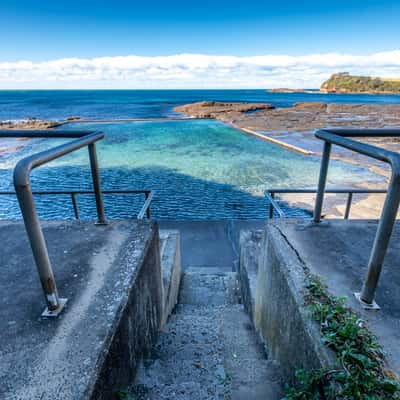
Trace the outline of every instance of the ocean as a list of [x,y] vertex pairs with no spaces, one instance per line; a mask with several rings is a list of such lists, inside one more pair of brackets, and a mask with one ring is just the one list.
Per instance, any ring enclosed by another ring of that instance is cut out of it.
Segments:
[[69,116],[78,116],[84,118],[151,118],[175,116],[173,109],[175,106],[203,100],[218,101],[227,101],[267,102],[279,107],[289,107],[296,102],[309,101],[315,101],[343,103],[400,103],[400,95],[337,94],[324,94],[313,91],[305,93],[271,93],[264,90],[111,90],[38,90],[26,91],[21,90],[17,91],[0,91],[0,120],[14,120],[32,118],[50,119],[54,120],[63,119]]
[[[98,145],[98,155],[103,189],[151,189],[156,191],[151,213],[155,219],[255,219],[268,217],[268,204],[263,193],[268,188],[316,188],[320,162],[318,157],[301,155],[243,133],[218,121],[205,120],[165,121],[149,121],[140,122],[78,123],[64,125],[62,129],[78,129],[101,130],[107,135]],[[362,103],[400,103],[400,96],[344,95],[330,95],[315,93],[270,93],[254,90],[188,91],[0,91],[0,120],[13,120],[31,117],[51,119],[60,119],[73,115],[88,118],[114,119],[119,118],[152,118],[174,116],[173,106],[201,100],[269,102],[277,106],[289,106],[298,101],[313,101]],[[34,190],[91,189],[91,183],[87,151],[81,150],[32,171],[32,185]],[[14,166],[23,157],[62,143],[62,139],[46,140],[30,140],[20,152],[0,158],[0,190],[12,190],[12,174]],[[329,174],[329,186],[334,187],[351,187],[363,180],[373,181],[378,178],[363,168],[332,161]],[[124,196],[106,195],[105,205],[108,218],[127,218],[135,216],[143,203],[143,196]],[[73,218],[73,211],[69,197],[38,196],[36,200],[40,218]],[[14,196],[0,196],[0,219],[20,218],[18,205]],[[82,195],[77,197],[82,218],[95,218],[94,198]],[[286,208],[289,215],[304,215],[303,210]]]

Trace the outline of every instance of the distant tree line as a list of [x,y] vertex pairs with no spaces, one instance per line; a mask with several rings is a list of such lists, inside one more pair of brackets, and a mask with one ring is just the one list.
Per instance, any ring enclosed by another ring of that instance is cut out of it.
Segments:
[[322,84],[320,89],[322,92],[335,93],[400,93],[400,79],[391,79],[363,76],[353,76],[346,72],[341,72],[343,73],[334,74],[326,81]]

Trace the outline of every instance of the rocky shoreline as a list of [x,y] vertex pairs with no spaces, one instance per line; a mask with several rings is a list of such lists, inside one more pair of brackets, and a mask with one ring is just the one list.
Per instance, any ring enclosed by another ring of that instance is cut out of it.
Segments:
[[[16,121],[0,121],[0,129],[7,130],[13,130],[44,129],[48,129],[57,127],[63,124],[65,122],[54,121],[35,119],[31,119]],[[0,158],[6,155],[22,149],[28,139],[26,138],[2,138],[0,141]]]
[[[400,127],[400,104],[346,104],[311,102],[296,103],[292,107],[282,108],[275,108],[271,104],[200,102],[174,108],[176,112],[198,118],[213,118],[230,124],[243,131],[300,153],[320,156],[322,151],[322,142],[314,137],[314,130],[327,127],[366,127],[371,128]],[[377,180],[360,182],[356,187],[372,189],[385,189],[390,172],[389,168],[380,162],[335,146],[332,158],[344,162],[367,169],[376,175]],[[352,208],[352,217],[363,218],[379,218],[384,196],[376,194],[358,196]],[[336,196],[326,202],[329,210],[328,216],[337,217],[343,214],[346,199],[342,196]],[[384,138],[374,138],[363,141],[395,151],[400,152],[400,141],[396,139]],[[296,202],[293,196],[282,196],[288,203],[311,209],[314,203],[314,197],[296,195]]]
[[400,104],[348,104],[313,102],[303,102],[295,103],[292,107],[276,108],[271,104],[265,103],[229,103],[204,101],[175,107],[174,111],[198,118],[211,118],[234,124],[239,127],[259,131],[268,131],[303,132],[332,126],[361,127],[377,128],[387,126],[400,126]]
[[[210,118],[222,121],[246,132],[304,154],[321,154],[322,142],[314,137],[314,130],[330,127],[362,127],[371,128],[400,127],[400,104],[346,104],[314,102],[307,102],[295,103],[292,107],[276,108],[272,105],[267,103],[231,103],[209,102],[199,102],[177,107],[174,111],[196,118]],[[400,151],[400,143],[397,139],[382,138],[368,139],[368,142],[396,151]],[[350,158],[349,152],[339,149],[335,158],[354,163],[355,157],[358,166],[360,161],[353,154]]]
[[0,129],[17,129],[21,130],[36,129],[47,129],[57,127],[63,124],[63,121],[54,121],[35,119],[26,119],[28,120],[10,121],[0,121]]

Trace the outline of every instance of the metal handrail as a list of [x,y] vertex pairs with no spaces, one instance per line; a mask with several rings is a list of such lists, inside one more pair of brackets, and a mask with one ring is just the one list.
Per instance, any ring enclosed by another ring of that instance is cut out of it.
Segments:
[[273,218],[273,214],[274,210],[277,212],[280,218],[283,218],[285,215],[284,211],[283,211],[279,205],[275,200],[275,193],[277,193],[276,191],[272,191],[268,190],[264,192],[265,195],[270,204],[269,211],[269,217],[270,219]]
[[153,190],[147,193],[145,193],[146,200],[139,213],[137,217],[137,219],[143,219],[145,214],[146,214],[147,218],[149,218],[151,217],[150,212],[150,207],[154,194]]
[[322,156],[317,195],[314,212],[314,222],[319,223],[321,219],[323,201],[326,185],[329,162],[332,144],[338,145],[347,149],[387,163],[391,166],[391,177],[381,216],[379,222],[368,264],[368,271],[365,278],[361,292],[356,294],[357,298],[367,307],[372,308],[379,308],[374,301],[374,297],[394,225],[400,202],[400,154],[379,147],[349,139],[349,137],[365,138],[376,137],[400,137],[400,129],[356,129],[335,128],[319,130],[315,133],[316,137],[324,141],[323,156]]
[[0,129],[0,138],[36,138],[61,139],[66,138],[71,139],[75,138],[76,139],[81,138],[88,135],[96,132],[92,130],[72,130],[60,129],[54,130],[50,129],[42,130],[30,130],[4,129]]
[[29,131],[5,130],[0,132],[0,137],[60,138],[74,138],[75,140],[24,158],[18,162],[14,170],[14,185],[26,229],[39,275],[47,306],[42,315],[48,317],[55,317],[60,313],[67,300],[59,298],[56,283],[43,233],[37,213],[30,183],[30,174],[32,170],[51,161],[84,147],[88,147],[91,171],[94,189],[98,219],[98,224],[106,224],[100,182],[95,142],[104,138],[104,134],[99,132],[85,131]]
[[[264,194],[269,203],[269,219],[273,218],[274,212],[275,210],[277,212],[280,218],[285,217],[285,213],[279,205],[279,204],[275,199],[275,194],[316,194],[318,189],[281,189],[267,189]],[[350,214],[350,210],[352,203],[353,198],[353,194],[384,194],[388,191],[384,189],[369,189],[347,188],[339,188],[337,189],[329,189],[325,190],[325,193],[334,194],[347,194],[346,209],[345,207],[344,219],[348,219]]]
[[[145,203],[144,203],[136,217],[136,219],[143,219],[145,215],[149,220],[151,217],[151,212],[150,208],[152,200],[154,196],[154,191],[146,189],[140,190],[102,190],[102,195],[113,194],[145,194]],[[51,195],[69,195],[71,198],[75,219],[80,220],[80,215],[76,198],[77,195],[89,195],[94,194],[94,191],[86,190],[62,190],[58,191],[33,191],[32,194],[40,196]],[[12,191],[0,191],[0,196],[3,195],[9,196],[16,195],[16,192]]]

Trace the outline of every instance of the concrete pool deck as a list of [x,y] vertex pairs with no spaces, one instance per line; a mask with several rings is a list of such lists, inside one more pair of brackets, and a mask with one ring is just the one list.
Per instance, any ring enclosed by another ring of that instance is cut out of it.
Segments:
[[106,226],[94,226],[92,222],[79,223],[62,221],[42,223],[60,296],[68,298],[67,306],[57,319],[40,319],[45,303],[36,268],[22,223],[14,222],[0,222],[0,229],[2,278],[0,282],[1,313],[0,348],[0,398],[37,400],[54,399],[113,399],[117,386],[127,384],[135,374],[138,362],[143,354],[150,350],[158,335],[163,311],[163,299],[161,275],[158,230],[154,222],[139,222],[135,221],[113,222]]

